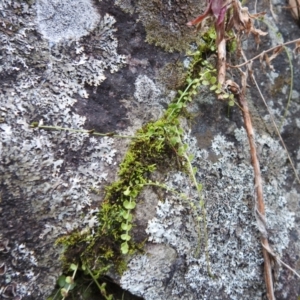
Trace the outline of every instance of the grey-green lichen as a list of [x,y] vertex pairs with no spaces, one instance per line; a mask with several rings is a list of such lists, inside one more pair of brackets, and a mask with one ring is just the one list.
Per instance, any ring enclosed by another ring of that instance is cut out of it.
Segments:
[[[37,1],[30,5],[23,1],[0,1],[0,76],[1,80],[0,99],[1,104],[0,143],[1,160],[0,167],[1,195],[1,211],[3,219],[3,238],[7,243],[9,250],[1,254],[1,263],[5,257],[5,273],[0,279],[4,297],[13,287],[15,296],[43,299],[50,293],[61,270],[61,264],[58,257],[59,249],[54,250],[53,245],[56,238],[77,228],[87,228],[91,230],[97,223],[96,215],[98,211],[95,205],[96,197],[91,190],[99,190],[105,181],[113,178],[116,167],[116,141],[108,137],[95,139],[86,134],[38,130],[30,127],[31,122],[36,121],[41,123],[80,129],[84,127],[85,119],[72,109],[78,98],[85,102],[87,97],[86,84],[97,86],[105,80],[104,71],[116,72],[125,64],[125,56],[117,53],[118,43],[115,36],[115,18],[105,13],[100,17],[90,1],[71,1],[69,6],[56,1]],[[90,13],[91,19],[86,16]]]
[[[191,43],[200,43],[200,36],[198,35],[190,28],[186,24],[204,9],[206,4],[203,2],[195,0],[166,1],[158,0],[140,0],[135,3],[135,11],[139,16],[138,20],[143,24],[146,30],[146,41],[157,46],[161,47],[166,50],[171,52],[176,51],[183,51],[188,49]],[[133,12],[133,7],[129,1],[117,1],[117,5],[126,11]]]
[[[192,165],[197,168],[197,178],[203,185],[204,200],[206,204],[209,239],[209,254],[212,271],[214,279],[207,274],[205,253],[200,250],[200,256],[195,255],[199,241],[196,234],[197,223],[191,216],[191,211],[188,202],[170,194],[166,196],[165,201],[158,204],[156,211],[156,216],[149,221],[147,229],[150,241],[176,249],[178,261],[170,258],[168,264],[166,258],[164,269],[157,270],[152,267],[152,259],[149,254],[136,256],[130,261],[128,270],[122,275],[121,283],[123,287],[147,299],[242,299],[261,299],[264,292],[261,264],[263,262],[256,221],[253,214],[254,208],[252,201],[254,192],[252,168],[249,159],[247,137],[244,129],[235,129],[235,136],[238,142],[236,145],[221,135],[216,135],[211,142],[210,150],[219,158],[215,161],[210,161],[208,149],[199,149],[195,138],[187,133],[186,140],[189,145],[189,151],[196,155]],[[264,194],[266,201],[268,226],[273,249],[280,255],[289,243],[289,231],[294,225],[294,214],[289,211],[283,187],[286,179],[285,154],[281,146],[269,136],[257,136],[257,143],[266,147],[261,153],[261,161],[263,166],[263,174],[269,177],[264,186]],[[195,197],[195,192],[190,186],[189,179],[184,173],[170,173],[166,184],[171,188],[177,189],[191,197]]]
[[36,0],[37,14],[37,18],[38,26],[43,35],[51,42],[58,42],[62,40],[77,40],[86,35],[96,27],[99,22],[100,16],[89,0],[81,0],[75,1],[67,0],[62,2],[54,0]]

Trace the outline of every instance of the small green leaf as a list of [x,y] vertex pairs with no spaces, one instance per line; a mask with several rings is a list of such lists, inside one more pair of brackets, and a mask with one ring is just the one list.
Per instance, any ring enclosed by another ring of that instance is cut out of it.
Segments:
[[204,76],[204,78],[209,81],[210,81],[211,77],[211,73],[209,72],[207,72]]
[[212,85],[210,88],[211,91],[213,91],[217,89],[217,86],[216,85]]
[[195,175],[197,171],[197,168],[195,167],[193,167],[193,174]]
[[235,104],[234,100],[230,100],[228,103],[229,106],[231,107],[235,105]]
[[204,203],[205,204],[203,199],[201,199],[199,203],[201,205],[199,206],[203,208],[204,207]]
[[215,32],[211,32],[210,31],[209,36],[211,39],[215,39],[216,37],[216,33]]
[[208,82],[210,81],[204,80],[202,81],[202,85],[207,86],[211,83]]
[[77,265],[72,263],[70,266],[70,270],[74,271],[78,269],[78,266]]
[[131,224],[123,223],[122,222],[121,227],[122,229],[126,231],[127,231],[131,230],[132,226]]
[[203,186],[201,185],[203,184],[198,183],[197,185],[197,189],[198,191],[202,191]]
[[62,288],[65,286],[66,282],[66,276],[62,275],[58,278],[58,282],[57,280],[59,286]]
[[215,84],[217,82],[217,78],[213,76],[213,77],[210,78],[210,82],[211,84]]
[[130,189],[128,186],[127,189],[122,193],[127,196],[130,194]]
[[180,135],[182,135],[184,131],[183,130],[182,128],[176,128],[176,126],[174,131],[178,131],[176,132]]
[[108,284],[104,283],[100,286],[100,290],[103,295],[103,292],[106,296],[106,285]]
[[192,154],[191,153],[188,157],[188,158],[191,162],[194,158],[194,155]]
[[126,200],[123,202],[123,206],[128,210],[134,209],[136,205],[137,204],[133,201],[130,201]]
[[67,289],[63,288],[62,287],[61,292],[62,297],[66,298],[68,296],[68,292]]
[[229,98],[229,94],[228,93],[224,93],[226,94],[223,94],[223,98],[225,99]]
[[174,146],[178,143],[180,143],[180,138],[179,138],[175,136],[174,136],[170,138],[170,142],[172,146]]
[[127,254],[129,249],[128,243],[126,242],[125,242],[121,244],[121,250],[122,254]]
[[66,283],[71,284],[73,283],[73,278],[71,276],[67,276],[66,279]]
[[121,237],[121,239],[125,241],[129,241],[131,239],[130,235],[129,235],[125,233],[126,234],[122,234]]
[[180,196],[181,198],[186,200],[187,198],[187,196],[185,194],[181,193]]
[[129,210],[127,213],[123,214],[123,217],[126,221],[127,219],[129,223],[130,222],[132,221],[132,214],[130,214]]

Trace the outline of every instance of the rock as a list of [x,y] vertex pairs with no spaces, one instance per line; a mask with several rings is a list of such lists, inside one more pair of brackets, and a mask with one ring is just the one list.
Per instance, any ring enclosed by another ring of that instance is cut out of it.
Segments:
[[[57,279],[63,272],[60,256],[63,249],[55,245],[56,238],[76,230],[96,230],[98,223],[97,217],[105,192],[105,187],[116,180],[118,168],[127,150],[130,139],[119,139],[112,136],[92,136],[93,132],[77,133],[73,131],[40,129],[29,126],[34,122],[43,125],[134,136],[137,130],[149,122],[160,118],[182,84],[185,68],[190,63],[184,53],[202,38],[185,25],[205,8],[193,0],[163,1],[89,1],[13,1],[5,0],[0,3],[0,100],[1,162],[0,166],[1,202],[0,269],[1,297],[15,299],[46,299],[54,289]],[[253,176],[246,134],[238,107],[229,108],[227,103],[217,101],[212,92],[202,87],[186,111],[194,117],[190,125],[183,117],[184,141],[188,146],[188,152],[194,155],[192,163],[196,170],[196,179],[203,187],[201,200],[186,173],[175,170],[166,173],[152,174],[152,180],[168,188],[163,190],[149,186],[140,194],[135,216],[136,227],[132,231],[137,243],[146,240],[144,252],[129,256],[127,270],[120,276],[110,273],[111,278],[123,288],[144,299],[261,299],[266,297],[262,266],[263,262],[258,228],[254,214],[254,195]],[[264,194],[267,210],[267,220],[272,248],[288,264],[299,272],[299,186],[288,162],[287,155],[277,136],[268,113],[252,83],[248,93],[255,128],[264,184]],[[299,85],[292,86],[291,101],[287,101],[291,85],[290,68],[294,68],[293,83],[300,82],[299,60],[289,47],[272,62],[274,70],[270,71],[263,62],[255,61],[253,67],[256,79],[264,94],[298,172],[300,156],[299,143],[300,126]],[[275,1],[274,12],[281,11],[276,24],[268,12],[264,23],[256,26],[270,33],[268,37],[262,37],[260,48],[249,38],[243,45],[248,59],[270,47],[298,37],[298,29],[287,10],[282,10],[285,1]],[[299,284],[288,270],[281,267],[276,275],[276,299],[296,299],[300,293]],[[266,4],[258,4],[257,11],[270,10]],[[202,214],[205,203],[206,217]]]

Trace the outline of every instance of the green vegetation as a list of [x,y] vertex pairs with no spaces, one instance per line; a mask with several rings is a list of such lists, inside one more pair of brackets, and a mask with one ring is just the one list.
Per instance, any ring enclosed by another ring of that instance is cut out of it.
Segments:
[[[188,53],[191,60],[189,67],[186,73],[186,80],[182,90],[179,90],[176,98],[168,107],[163,117],[156,121],[147,124],[137,131],[122,162],[119,167],[118,180],[108,186],[98,214],[99,225],[93,234],[90,230],[76,231],[57,240],[57,244],[62,245],[64,249],[63,260],[67,271],[71,266],[76,265],[78,269],[90,275],[100,289],[98,279],[109,270],[122,274],[126,268],[126,255],[130,255],[138,251],[143,251],[143,243],[136,243],[135,238],[131,233],[134,223],[133,212],[137,204],[139,194],[145,186],[156,186],[168,189],[164,184],[152,182],[150,175],[157,170],[163,174],[172,170],[179,170],[188,174],[198,193],[198,203],[193,202],[179,192],[176,193],[189,203],[195,216],[198,226],[199,246],[194,255],[200,254],[200,231],[204,232],[204,242],[207,261],[207,270],[211,274],[209,266],[208,242],[206,226],[206,213],[201,193],[202,187],[197,181],[195,175],[196,171],[192,166],[193,157],[188,154],[188,146],[182,142],[183,130],[180,125],[180,119],[186,114],[185,109],[188,104],[198,92],[200,86],[210,86],[210,90],[218,94],[222,92],[216,77],[216,68],[209,62],[208,58],[215,53],[215,32],[212,28],[203,37],[203,41],[195,52]],[[66,279],[63,286],[59,283],[60,288],[63,289],[63,298],[73,287]],[[32,126],[38,127],[37,123]]]

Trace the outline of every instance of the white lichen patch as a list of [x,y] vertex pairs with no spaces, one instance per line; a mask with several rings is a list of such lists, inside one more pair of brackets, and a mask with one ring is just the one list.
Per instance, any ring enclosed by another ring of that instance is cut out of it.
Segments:
[[99,21],[100,17],[97,11],[93,6],[90,0],[66,0],[62,1],[58,0],[38,0],[36,4],[37,12],[37,18],[40,30],[44,37],[51,42],[58,42],[62,40],[69,40],[67,39],[77,40],[81,37],[88,34],[92,30],[94,29]]
[[161,94],[161,92],[155,83],[148,76],[144,75],[139,75],[136,80],[135,83],[135,91],[134,96],[137,100],[139,102],[143,102],[148,104],[153,105],[157,104],[159,97]]
[[[238,141],[237,145],[229,141],[222,135],[215,136],[209,150],[199,149],[194,138],[187,134],[185,140],[189,145],[189,151],[195,155],[193,166],[197,168],[197,180],[203,184],[203,196],[207,213],[208,251],[210,257],[208,262],[205,253],[205,240],[201,218],[203,218],[195,190],[191,186],[189,176],[181,173],[170,174],[167,181],[168,186],[185,194],[187,199],[170,194],[164,201],[158,204],[155,217],[149,221],[147,231],[151,242],[170,246],[176,250],[178,258],[185,261],[175,266],[173,260],[165,261],[167,273],[161,272],[154,278],[160,278],[160,282],[150,280],[154,274],[147,260],[147,256],[136,256],[123,276],[121,282],[123,287],[133,291],[147,300],[160,299],[261,299],[265,289],[263,281],[262,266],[263,261],[257,223],[254,214],[255,203],[254,197],[253,171],[250,163],[247,137],[244,129],[234,132]],[[268,136],[257,136],[256,141],[260,149],[260,156],[264,181],[264,194],[267,210],[267,222],[270,240],[274,251],[280,255],[289,243],[288,233],[294,224],[294,217],[287,207],[287,202],[283,188],[286,177],[285,161],[286,157],[281,145]],[[209,151],[214,153],[218,158],[216,162],[209,161]],[[207,270],[208,263],[215,278],[210,277]],[[198,221],[200,217],[200,229]]]
[[[25,3],[20,4],[10,1],[0,2],[0,13],[7,21],[0,23],[0,76],[1,80],[0,95],[0,159],[0,172],[2,188],[2,212],[5,219],[13,227],[5,226],[3,233],[8,234],[10,251],[6,255],[8,273],[16,284],[19,295],[25,297],[30,295],[36,299],[46,299],[54,287],[55,281],[60,272],[60,262],[53,244],[57,237],[77,228],[87,228],[91,231],[97,224],[97,207],[101,198],[95,195],[107,180],[112,180],[115,170],[116,151],[115,140],[108,137],[98,137],[66,131],[40,130],[29,126],[35,120],[41,124],[79,129],[84,129],[85,118],[74,112],[72,108],[76,101],[75,95],[88,99],[85,84],[96,86],[105,80],[104,71],[116,72],[125,63],[125,57],[117,53],[118,42],[115,36],[114,18],[106,13],[101,19],[90,1],[81,1],[38,1],[30,6]],[[18,232],[19,220],[24,216],[31,222],[23,227],[33,234],[34,246],[27,246],[25,234]],[[89,38],[88,46],[80,37],[88,34],[92,29],[94,34]],[[36,33],[40,28],[51,42],[44,40]],[[36,224],[37,228],[31,228],[32,224]]]

